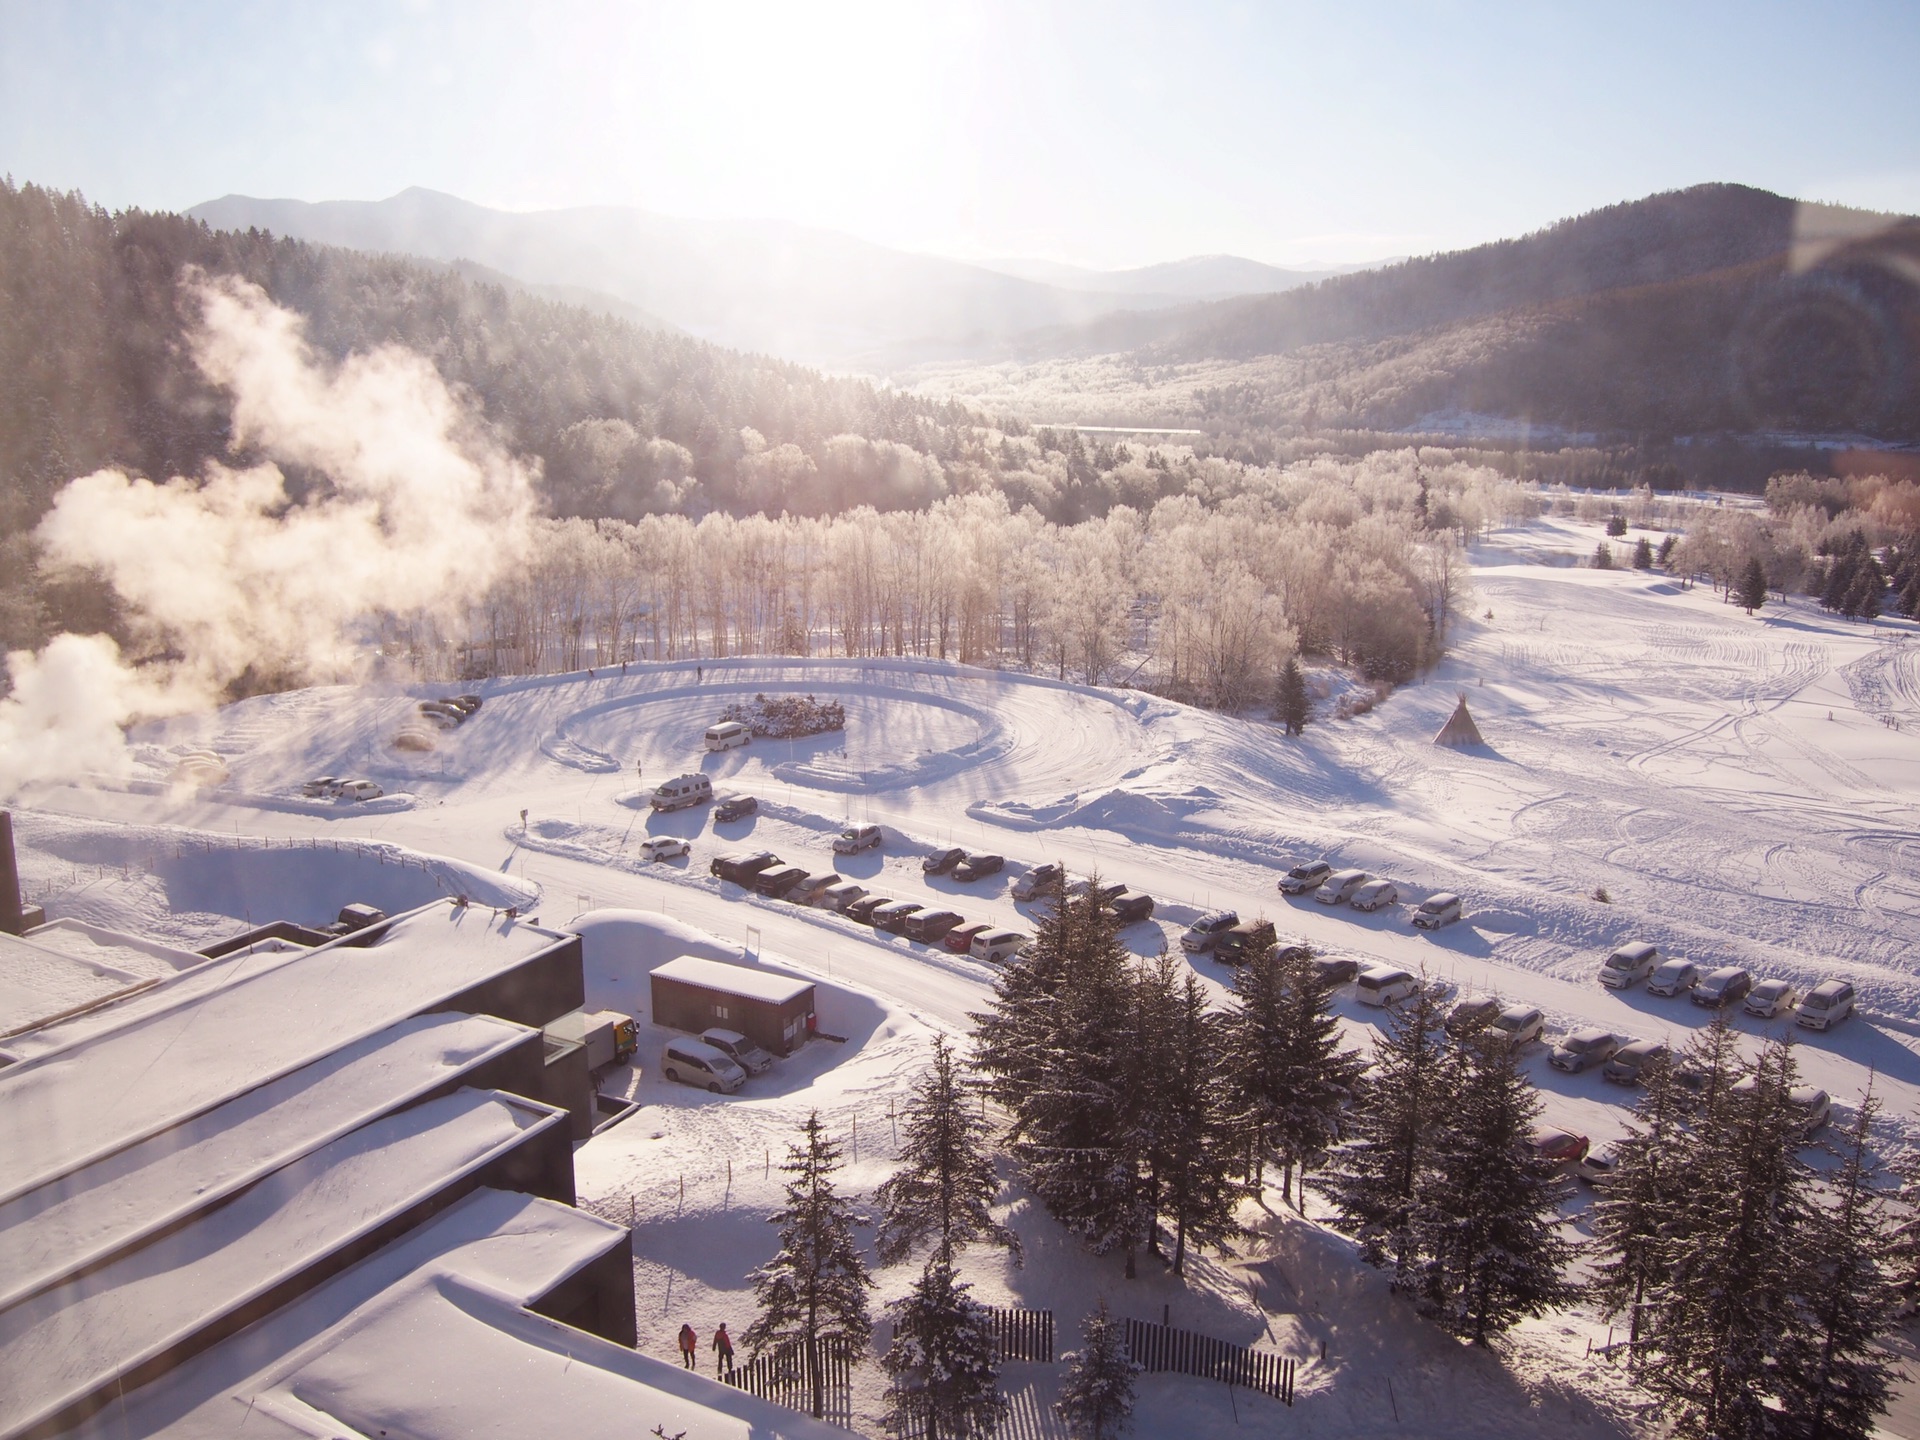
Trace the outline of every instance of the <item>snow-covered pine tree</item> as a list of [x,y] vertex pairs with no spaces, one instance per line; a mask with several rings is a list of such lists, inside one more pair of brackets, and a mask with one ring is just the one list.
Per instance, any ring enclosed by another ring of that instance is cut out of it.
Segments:
[[1156,1047],[1165,1060],[1141,1096],[1152,1117],[1149,1158],[1159,1212],[1174,1231],[1173,1271],[1182,1276],[1188,1245],[1201,1249],[1222,1247],[1243,1233],[1233,1215],[1243,1192],[1234,1179],[1235,1159],[1229,1120],[1227,1078],[1222,1060],[1228,1046],[1222,1017],[1210,1009],[1206,993],[1193,970],[1164,955],[1141,984],[1165,999],[1151,1008],[1163,1032]]
[[1104,1297],[1095,1311],[1083,1319],[1083,1347],[1061,1356],[1067,1367],[1055,1408],[1072,1440],[1116,1440],[1130,1428],[1134,1401],[1134,1378],[1139,1369],[1127,1352],[1122,1325],[1110,1315]]
[[1736,602],[1750,615],[1765,604],[1767,597],[1767,580],[1764,566],[1759,556],[1751,556],[1747,561],[1742,573],[1736,598]]
[[969,1015],[975,1026],[972,1065],[987,1078],[989,1092],[1015,1115],[1013,1134],[1019,1134],[1022,1102],[1046,1071],[1056,1050],[1055,1034],[1059,1021],[1056,1004],[1075,956],[1086,947],[1085,933],[1098,919],[1088,897],[1058,896],[1051,909],[1041,913],[1032,942],[1011,958],[996,980],[992,1008]]
[[1322,978],[1307,946],[1289,946],[1252,957],[1241,967],[1227,1020],[1232,1106],[1250,1176],[1257,1186],[1265,1163],[1272,1158],[1282,1166],[1281,1198],[1295,1202],[1292,1177],[1297,1169],[1303,1180],[1310,1157],[1328,1153],[1346,1131],[1346,1108],[1356,1096],[1366,1062],[1354,1051],[1341,1048],[1339,1023],[1330,1006],[1334,987]]
[[1447,1330],[1480,1343],[1525,1317],[1537,1315],[1572,1298],[1575,1289],[1563,1276],[1572,1248],[1558,1231],[1559,1205],[1569,1192],[1568,1181],[1533,1155],[1526,1143],[1541,1106],[1537,1092],[1519,1067],[1516,1047],[1491,1030],[1480,1030],[1461,1046],[1460,1086],[1450,1098],[1449,1113],[1431,1165],[1420,1179],[1411,1223],[1420,1260],[1416,1272],[1421,1308]]
[[1282,667],[1278,683],[1276,716],[1283,724],[1284,732],[1289,735],[1302,734],[1311,717],[1311,703],[1304,676],[1296,657],[1290,655]]
[[1678,1436],[1691,1440],[1765,1440],[1773,1434],[1774,1359],[1798,1318],[1793,1255],[1807,1220],[1809,1175],[1797,1158],[1803,1120],[1790,1098],[1796,1073],[1789,1046],[1773,1042],[1763,1051],[1754,1075],[1713,1095],[1695,1112],[1695,1142],[1664,1257],[1664,1280],[1645,1308],[1639,1382],[1654,1393]]
[[1920,1155],[1910,1151],[1899,1166],[1900,1181],[1898,1195],[1901,1216],[1893,1225],[1889,1251],[1889,1269],[1903,1307],[1909,1311],[1920,1307]]
[[1887,1273],[1892,1234],[1871,1145],[1878,1102],[1868,1093],[1841,1143],[1841,1167],[1826,1180],[1827,1201],[1812,1206],[1801,1238],[1791,1257],[1800,1295],[1798,1322],[1790,1327],[1775,1360],[1775,1381],[1786,1423],[1784,1433],[1809,1440],[1870,1440],[1878,1431],[1875,1418],[1885,1411],[1894,1365],[1880,1338],[1895,1325],[1899,1294]]
[[1616,1146],[1617,1164],[1594,1201],[1592,1227],[1600,1257],[1590,1290],[1605,1316],[1628,1318],[1629,1369],[1636,1367],[1643,1309],[1665,1276],[1663,1249],[1684,1196],[1680,1189],[1692,1140],[1683,1123],[1689,1101],[1670,1063],[1655,1062],[1640,1071],[1645,1088],[1626,1138]]
[[968,1103],[955,1058],[944,1036],[936,1036],[932,1063],[906,1103],[901,1119],[902,1166],[874,1192],[882,1214],[875,1245],[883,1263],[894,1264],[931,1239],[939,1257],[951,1264],[955,1249],[982,1239],[1005,1247],[1020,1257],[1018,1236],[992,1218],[991,1205],[1000,1187],[987,1145],[990,1126],[977,1107]]
[[1650,540],[1643,536],[1635,544],[1632,559],[1633,568],[1637,570],[1651,570],[1654,565],[1654,552]]
[[800,1345],[806,1362],[813,1416],[820,1417],[825,1409],[822,1345],[844,1345],[855,1351],[866,1344],[873,1331],[866,1292],[872,1285],[853,1232],[860,1221],[849,1202],[835,1192],[831,1176],[841,1166],[839,1153],[814,1111],[802,1127],[803,1141],[791,1146],[783,1166],[786,1205],[768,1219],[780,1227],[780,1248],[774,1258],[754,1273],[756,1301],[761,1312],[742,1337],[753,1356],[789,1342]]
[[1425,986],[1392,1013],[1351,1124],[1354,1138],[1334,1151],[1329,1168],[1310,1183],[1336,1206],[1335,1226],[1358,1239],[1361,1257],[1374,1266],[1392,1265],[1396,1289],[1410,1286],[1418,1257],[1412,1217],[1419,1187],[1437,1149],[1442,1143],[1461,1069],[1458,1053],[1441,1039],[1442,1009],[1431,987]]
[[988,1309],[971,1297],[967,1284],[956,1279],[949,1258],[936,1253],[908,1294],[888,1306],[895,1334],[881,1363],[888,1376],[884,1422],[892,1434],[931,1440],[984,1440],[993,1433],[1009,1403],[998,1391],[998,1341]]

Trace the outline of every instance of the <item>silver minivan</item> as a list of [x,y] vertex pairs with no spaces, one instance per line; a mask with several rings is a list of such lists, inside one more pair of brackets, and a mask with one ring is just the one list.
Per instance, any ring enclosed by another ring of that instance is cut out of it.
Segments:
[[1411,924],[1417,928],[1437,929],[1461,919],[1463,911],[1462,897],[1450,892],[1440,892],[1430,896],[1417,907],[1411,917]]
[[1419,988],[1419,981],[1407,970],[1385,966],[1371,966],[1361,971],[1355,980],[1356,998],[1360,1003],[1380,1007],[1392,1006],[1414,994]]
[[1646,989],[1649,995],[1670,997],[1690,992],[1699,982],[1702,972],[1696,963],[1678,958],[1670,958],[1659,965],[1647,982]]
[[1856,996],[1854,988],[1849,982],[1829,978],[1816,986],[1802,999],[1795,1023],[1809,1029],[1824,1030],[1853,1013]]
[[703,1088],[712,1093],[730,1093],[738,1090],[747,1078],[746,1071],[736,1062],[714,1046],[695,1039],[675,1039],[663,1047],[662,1074],[666,1079]]
[[1372,878],[1367,871],[1357,869],[1347,869],[1331,874],[1315,893],[1315,900],[1324,905],[1337,905],[1349,902],[1357,890]]
[[1600,982],[1609,988],[1624,989],[1651,977],[1659,966],[1658,950],[1654,945],[1644,942],[1630,942],[1619,947],[1606,957],[1599,973]]

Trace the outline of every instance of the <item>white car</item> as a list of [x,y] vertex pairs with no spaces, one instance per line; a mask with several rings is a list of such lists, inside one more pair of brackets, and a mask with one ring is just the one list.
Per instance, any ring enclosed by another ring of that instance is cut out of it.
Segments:
[[687,857],[691,852],[688,841],[677,837],[665,836],[658,836],[649,839],[640,845],[639,852],[644,859],[657,862],[675,858]]
[[1417,928],[1436,929],[1461,919],[1463,904],[1460,895],[1450,892],[1440,892],[1430,896],[1420,904],[1411,917],[1411,924]]
[[1366,912],[1372,912],[1397,903],[1397,887],[1389,880],[1377,879],[1360,886],[1354,893],[1350,902],[1352,908]]
[[302,795],[309,798],[323,798],[337,796],[342,781],[336,777],[321,776],[303,783],[300,788]]
[[878,848],[882,842],[882,832],[878,825],[869,824],[846,828],[833,842],[832,849],[836,854],[852,854],[872,848]]
[[1827,1029],[1852,1013],[1856,997],[1854,986],[1844,981],[1830,979],[1821,982],[1802,999],[1796,1019],[1798,1026],[1820,1030]]
[[1790,982],[1778,979],[1767,979],[1757,983],[1745,999],[1744,1008],[1747,1013],[1762,1018],[1772,1018],[1794,1010],[1798,997]]
[[1027,943],[1028,937],[1020,932],[999,930],[982,933],[974,938],[969,948],[973,958],[991,963],[1003,963]]
[[1535,1008],[1516,1005],[1504,1008],[1490,1023],[1491,1030],[1503,1036],[1516,1050],[1543,1038],[1545,1021],[1542,1012]]
[[343,782],[338,792],[341,797],[356,802],[361,802],[379,798],[384,794],[382,787],[371,780],[359,779]]
[[1371,966],[1361,971],[1356,978],[1356,998],[1360,1003],[1380,1007],[1391,1006],[1413,995],[1419,988],[1419,983],[1415,976],[1403,969],[1385,966]]
[[1358,869],[1348,869],[1331,874],[1315,893],[1316,902],[1327,905],[1337,905],[1347,903],[1359,888],[1373,878],[1368,872]]

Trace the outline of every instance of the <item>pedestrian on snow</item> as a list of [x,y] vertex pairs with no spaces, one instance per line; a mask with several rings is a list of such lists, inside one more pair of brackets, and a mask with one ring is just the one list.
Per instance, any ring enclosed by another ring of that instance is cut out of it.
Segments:
[[703,665],[697,665],[696,670],[696,683],[703,683],[704,669]]
[[594,671],[590,666],[587,671],[590,680],[595,679]]
[[692,1369],[696,1368],[697,1342],[696,1332],[690,1324],[684,1322],[679,1333],[678,1342],[684,1368]]
[[732,1374],[734,1367],[734,1348],[726,1325],[722,1323],[712,1337],[712,1347],[716,1354],[716,1376],[723,1373]]

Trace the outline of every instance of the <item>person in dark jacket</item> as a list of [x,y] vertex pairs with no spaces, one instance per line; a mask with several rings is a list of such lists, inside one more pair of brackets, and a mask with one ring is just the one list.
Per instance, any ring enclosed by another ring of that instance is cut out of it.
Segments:
[[726,1326],[723,1322],[712,1336],[712,1346],[716,1353],[716,1376],[723,1373],[731,1374],[734,1368],[734,1348]]
[[683,1323],[678,1336],[678,1343],[682,1358],[684,1368],[693,1369],[696,1365],[697,1345],[697,1335],[691,1324]]

